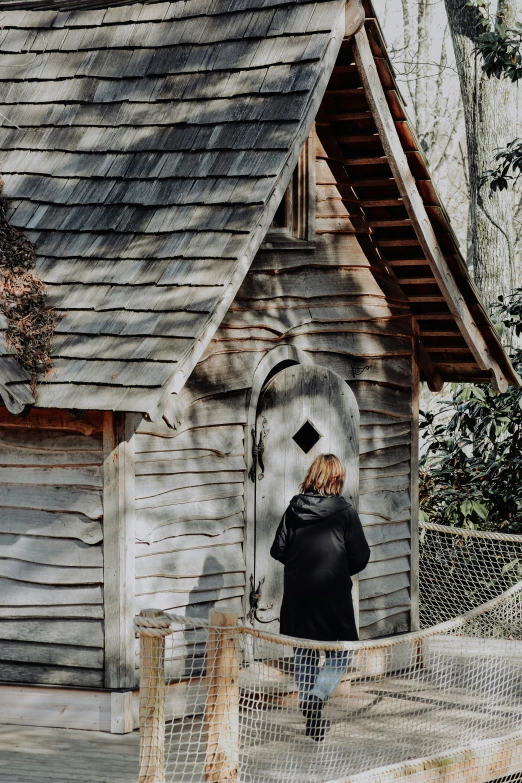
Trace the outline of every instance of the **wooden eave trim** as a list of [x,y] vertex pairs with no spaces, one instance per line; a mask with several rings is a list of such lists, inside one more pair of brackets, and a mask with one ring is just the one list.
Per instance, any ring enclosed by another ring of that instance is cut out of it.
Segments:
[[[418,239],[429,262],[435,279],[447,304],[480,368],[491,372],[493,382],[499,391],[505,391],[510,382],[516,381],[516,376],[507,377],[494,357],[474,319],[450,269],[426,210],[409,167],[405,152],[402,147],[378,72],[365,28],[362,28],[355,36],[354,55],[378,131],[392,172],[408,213],[415,227]],[[421,301],[424,297],[418,297],[416,301]]]
[[226,292],[202,334],[196,339],[192,348],[171,378],[163,388],[159,401],[148,414],[153,422],[163,418],[169,423],[171,406],[177,407],[175,401],[170,398],[180,392],[219,327],[249,269],[253,259],[262,242],[290,180],[302,149],[309,135],[317,115],[344,39],[346,27],[346,3],[341,3],[337,17],[333,23],[330,39],[314,86],[310,91],[310,98],[300,127],[293,145],[270,197],[265,206],[264,212],[252,234],[243,255],[238,259],[236,267],[226,287]]

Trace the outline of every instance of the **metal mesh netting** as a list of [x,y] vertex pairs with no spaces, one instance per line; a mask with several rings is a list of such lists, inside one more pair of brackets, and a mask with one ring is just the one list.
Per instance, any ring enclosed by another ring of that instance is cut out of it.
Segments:
[[[522,581],[502,595],[456,619],[419,632],[368,642],[346,643],[318,643],[263,633],[236,624],[231,614],[211,615],[213,625],[172,615],[163,616],[162,636],[142,636],[141,685],[141,783],[222,783],[236,781],[252,783],[359,783],[364,780],[385,783],[406,775],[412,783],[446,780],[484,781],[507,776],[519,783],[522,763]],[[165,698],[165,714],[158,717],[157,704]],[[138,626],[144,635],[155,631]]]
[[460,615],[472,608],[479,606],[499,595],[522,579],[522,536],[479,531],[449,527],[428,523],[420,523],[420,555],[419,578],[420,600],[420,627],[426,628]]

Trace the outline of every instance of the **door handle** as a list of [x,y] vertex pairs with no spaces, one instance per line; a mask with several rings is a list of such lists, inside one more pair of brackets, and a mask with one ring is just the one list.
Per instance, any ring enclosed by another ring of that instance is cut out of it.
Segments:
[[263,619],[258,616],[258,611],[266,611],[273,608],[273,604],[263,607],[259,605],[262,597],[262,587],[265,581],[265,576],[260,579],[256,589],[253,573],[250,576],[250,590],[249,599],[250,609],[247,615],[248,620],[252,625],[256,621],[263,624],[267,624],[279,619],[279,617],[268,619]]

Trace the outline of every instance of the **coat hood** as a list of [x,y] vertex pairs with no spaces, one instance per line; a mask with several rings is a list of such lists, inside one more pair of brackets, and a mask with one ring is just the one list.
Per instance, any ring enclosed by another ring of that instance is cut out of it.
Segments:
[[295,495],[290,502],[290,508],[303,523],[308,524],[314,523],[339,511],[350,507],[350,505],[342,496],[329,495],[325,496],[313,493]]

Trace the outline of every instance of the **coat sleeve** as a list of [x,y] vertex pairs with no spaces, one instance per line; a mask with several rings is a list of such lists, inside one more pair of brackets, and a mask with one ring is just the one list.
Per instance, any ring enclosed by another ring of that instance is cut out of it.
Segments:
[[364,569],[368,564],[370,557],[370,549],[365,537],[361,522],[355,509],[351,508],[348,511],[345,533],[345,545],[350,575],[355,575]]
[[285,512],[278,527],[270,552],[271,557],[284,564],[286,557],[286,552],[289,541],[289,532],[287,524],[287,513]]

